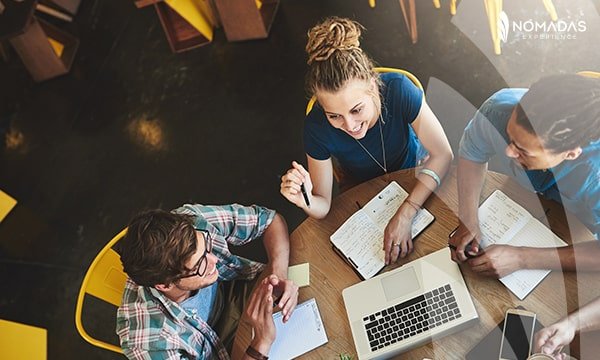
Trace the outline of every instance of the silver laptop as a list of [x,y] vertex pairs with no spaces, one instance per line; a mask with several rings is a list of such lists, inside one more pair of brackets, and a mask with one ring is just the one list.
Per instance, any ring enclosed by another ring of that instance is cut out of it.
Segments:
[[458,265],[451,260],[449,249],[445,248],[413,261],[393,270],[364,281],[343,290],[343,297],[356,349],[359,359],[385,359],[472,325],[477,322],[478,316]]

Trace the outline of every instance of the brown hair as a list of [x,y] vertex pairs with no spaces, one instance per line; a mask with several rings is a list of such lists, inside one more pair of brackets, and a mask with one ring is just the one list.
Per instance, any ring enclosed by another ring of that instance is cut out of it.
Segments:
[[591,78],[573,74],[564,74],[546,77],[534,83],[521,99],[516,108],[516,122],[532,134],[539,136],[545,149],[558,153],[586,146],[590,143],[600,140],[600,79]]
[[336,17],[330,17],[313,27],[308,33],[308,41],[306,47],[309,69],[306,76],[306,90],[312,96],[319,90],[324,90],[330,92],[337,92],[349,80],[356,79],[365,80],[376,79],[380,86],[379,76],[374,70],[374,63],[363,51],[360,47],[360,41],[361,32],[364,28],[359,23],[349,19]]
[[186,263],[196,251],[197,243],[196,233],[192,221],[192,216],[181,214],[175,214],[162,210],[149,210],[136,215],[129,224],[126,236],[119,243],[119,247],[124,270],[136,284],[144,286],[153,286],[159,284],[169,284],[174,282],[183,274],[190,270],[186,267]]

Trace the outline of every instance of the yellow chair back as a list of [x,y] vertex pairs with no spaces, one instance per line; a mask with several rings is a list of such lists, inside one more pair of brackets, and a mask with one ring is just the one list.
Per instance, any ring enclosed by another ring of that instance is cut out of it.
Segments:
[[124,229],[111,240],[99,253],[93,261],[88,270],[83,280],[77,300],[75,315],[75,321],[77,330],[82,337],[92,345],[119,353],[123,353],[120,347],[94,338],[84,329],[81,318],[85,295],[88,294],[114,305],[118,307],[121,304],[122,296],[127,276],[124,272],[122,264],[119,256],[112,248],[126,233],[127,229]]
[[[423,87],[418,78],[411,73],[405,70],[395,68],[385,67],[375,67],[374,70],[379,73],[390,73],[390,72],[403,74],[413,82],[419,89],[423,90]],[[306,116],[311,111],[317,98],[313,95],[309,101],[307,105],[306,112]]]
[[600,78],[600,72],[590,71],[581,71],[576,74],[580,75],[593,78]]

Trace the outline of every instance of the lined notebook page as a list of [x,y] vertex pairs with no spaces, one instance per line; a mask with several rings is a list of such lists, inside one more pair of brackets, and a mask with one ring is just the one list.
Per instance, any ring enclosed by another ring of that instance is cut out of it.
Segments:
[[[409,194],[394,180],[374,197],[361,209],[355,213],[347,220],[338,229],[330,238],[333,244],[347,257],[350,262],[355,264],[357,270],[364,279],[371,278],[385,266],[385,254],[383,248],[383,242],[385,227]],[[413,238],[417,235],[429,224],[435,219],[427,209],[421,209],[413,220],[411,234]]]
[[[482,233],[482,248],[495,244],[507,244],[513,246],[544,247],[557,247],[568,245],[523,208],[498,189],[479,207],[480,228]],[[541,270],[520,270],[512,273],[499,280],[522,301],[550,272],[550,270],[539,269]]]
[[287,323],[282,322],[283,317],[281,311],[273,315],[277,335],[269,353],[269,358],[273,360],[288,360],[299,356],[328,342],[327,335],[317,305],[316,300],[313,298],[297,306]]

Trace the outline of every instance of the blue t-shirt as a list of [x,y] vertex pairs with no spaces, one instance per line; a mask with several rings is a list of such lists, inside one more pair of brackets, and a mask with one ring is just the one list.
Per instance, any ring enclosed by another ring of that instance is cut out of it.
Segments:
[[[384,85],[381,90],[383,123],[382,127],[388,172],[414,167],[427,154],[410,125],[418,115],[423,101],[423,92],[415,86],[413,82],[404,75],[396,73],[386,73],[381,75],[381,79]],[[306,118],[304,128],[304,147],[307,154],[316,160],[326,160],[333,156],[337,159],[345,172],[355,181],[362,182],[384,174],[383,170],[360,146],[357,141],[342,130],[334,128],[328,121],[323,110],[320,105],[316,104]],[[360,141],[365,148],[383,165],[383,155],[379,125],[377,124],[368,130],[365,136]]]
[[594,233],[597,239],[600,237],[600,141],[594,142],[584,147],[580,156],[573,160],[566,160],[553,168],[545,170],[525,170],[511,158],[505,155],[505,150],[509,142],[509,138],[506,132],[506,127],[513,110],[528,89],[503,89],[491,96],[480,108],[465,129],[460,144],[459,157],[475,162],[484,163],[494,159],[494,169],[505,174],[513,177],[524,187],[528,189],[560,203],[571,212]]
[[217,303],[218,281],[209,286],[198,290],[196,294],[183,301],[180,305],[191,315],[197,315],[211,326],[215,324],[218,319],[219,312],[215,311],[217,307]]

